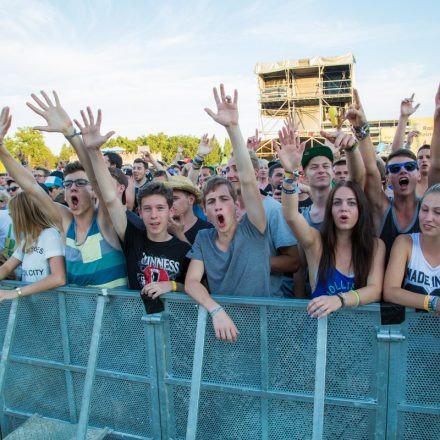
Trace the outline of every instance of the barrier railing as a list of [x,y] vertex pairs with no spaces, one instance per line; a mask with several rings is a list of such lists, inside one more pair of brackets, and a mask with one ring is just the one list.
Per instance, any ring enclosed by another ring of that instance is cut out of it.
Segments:
[[[35,412],[44,417],[78,424],[82,400],[90,398],[88,421],[90,426],[110,429],[109,439],[277,439],[389,439],[438,438],[440,413],[440,322],[436,316],[408,311],[406,321],[399,326],[380,326],[379,305],[371,305],[352,310],[342,310],[328,317],[327,332],[305,313],[306,301],[295,300],[225,297],[219,299],[239,329],[240,335],[235,345],[216,341],[210,320],[185,294],[166,295],[164,313],[146,316],[137,292],[125,291],[109,291],[109,299],[104,309],[99,336],[92,335],[96,306],[97,290],[65,288],[55,291],[20,299],[17,304],[17,319],[5,373],[4,389],[0,392],[0,419],[2,432],[5,436]],[[92,336],[100,338],[94,382],[90,396],[83,394]],[[4,342],[11,301],[0,303],[0,345]],[[319,331],[328,338],[326,351],[322,336],[315,345]]]

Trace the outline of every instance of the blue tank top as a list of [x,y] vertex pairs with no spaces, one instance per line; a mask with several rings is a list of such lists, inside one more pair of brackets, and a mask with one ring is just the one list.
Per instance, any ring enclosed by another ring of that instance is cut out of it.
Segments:
[[319,279],[314,291],[312,294],[312,299],[323,295],[335,295],[339,293],[347,292],[354,289],[354,276],[347,276],[338,271],[336,267],[327,274],[325,285],[322,279]]
[[66,236],[66,254],[65,254],[67,278],[67,283],[82,286],[101,288],[126,288],[128,284],[125,259],[121,250],[117,250],[105,240],[99,229],[96,213],[82,245],[76,242],[75,222],[74,218],[68,229]]

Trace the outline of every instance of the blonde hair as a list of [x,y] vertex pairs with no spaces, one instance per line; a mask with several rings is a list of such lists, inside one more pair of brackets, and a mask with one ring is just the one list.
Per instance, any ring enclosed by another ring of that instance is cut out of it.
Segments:
[[14,234],[16,238],[17,246],[22,246],[23,252],[27,254],[40,235],[43,230],[47,228],[56,227],[52,219],[43,212],[35,201],[28,195],[24,192],[20,192],[9,200],[9,211],[13,222]]

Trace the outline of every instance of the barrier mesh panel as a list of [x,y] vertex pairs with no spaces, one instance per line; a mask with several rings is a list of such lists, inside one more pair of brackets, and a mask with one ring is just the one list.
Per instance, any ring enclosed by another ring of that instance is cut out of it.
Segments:
[[269,434],[268,438],[271,440],[308,440],[312,438],[313,403],[276,400],[269,400],[268,424],[269,430]]
[[19,301],[18,305],[15,338],[12,347],[12,354],[61,362],[63,361],[63,355],[58,302],[58,293],[52,292],[50,293],[44,293],[23,298]]
[[328,340],[326,386],[326,395],[350,398],[359,398],[376,397],[376,391],[374,387],[377,368],[377,332],[375,325],[379,325],[377,313],[343,310],[330,316],[328,322]]
[[11,301],[4,301],[0,302],[0,355],[1,357],[1,352],[3,345],[6,328],[8,320],[11,303]]
[[[151,406],[150,395],[151,391],[149,385],[125,380],[119,380],[101,376],[96,376],[93,387],[91,401],[89,423],[94,426],[99,427],[106,427],[129,434],[133,434],[143,436],[152,436],[151,429]],[[80,408],[85,375],[74,373],[73,378],[78,414]]]
[[267,317],[268,331],[268,356],[269,378],[269,388],[273,390],[297,392],[308,392],[313,394],[314,386],[316,351],[316,321],[308,316],[303,309],[295,309],[276,307],[268,307]]
[[[435,405],[440,413],[440,367],[440,322],[439,317],[434,315],[429,315],[425,313],[408,313],[407,319],[408,325],[406,367],[406,383],[405,398],[408,403]],[[440,438],[440,431],[438,435]]]
[[440,437],[440,414],[433,414],[401,413],[400,416],[403,417],[403,433],[399,438],[406,440],[438,440]]
[[143,302],[138,298],[111,297],[105,308],[101,332],[101,337],[97,368],[100,369],[111,370],[145,376],[149,376],[147,349],[145,342],[144,331],[144,326],[141,320],[143,313]]
[[340,406],[326,405],[324,415],[324,439],[331,440],[337,439],[352,440],[370,440],[374,438],[374,433],[375,411],[361,408],[348,408],[344,406]]
[[64,371],[50,368],[39,367],[34,365],[23,364],[11,361],[8,370],[6,377],[5,396],[5,403],[8,408],[22,412],[32,413],[38,413],[48,417],[64,420],[69,420],[69,415]]

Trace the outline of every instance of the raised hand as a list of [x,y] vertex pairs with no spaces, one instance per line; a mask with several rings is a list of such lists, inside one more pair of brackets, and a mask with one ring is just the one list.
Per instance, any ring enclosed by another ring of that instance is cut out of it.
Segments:
[[4,107],[1,112],[0,117],[0,144],[2,144],[3,140],[7,133],[10,127],[12,119],[12,117],[9,112],[11,112],[10,111],[9,107]]
[[144,146],[146,147],[142,150],[140,152],[143,159],[144,160],[148,163],[152,163],[153,162],[153,158],[148,146]]
[[353,103],[346,112],[344,117],[350,122],[353,127],[360,127],[366,123],[367,121],[364,111],[362,107],[357,89],[353,89]]
[[202,157],[204,157],[213,151],[215,144],[214,145],[215,137],[214,135],[211,139],[209,139],[208,134],[204,134],[200,141],[197,152],[197,154],[201,156]]
[[419,103],[415,106],[413,106],[414,97],[414,93],[413,93],[410,98],[406,98],[401,101],[400,111],[400,115],[406,117],[408,117],[412,115],[417,110],[420,105]]
[[253,151],[257,151],[260,145],[261,139],[258,134],[258,129],[256,129],[255,132],[255,136],[252,136],[248,138],[247,143],[247,148],[253,150]]
[[276,151],[279,158],[284,169],[288,171],[296,171],[300,166],[305,147],[305,142],[301,143],[300,138],[298,133],[294,131],[294,127],[290,126],[288,129],[285,125],[278,133],[280,142],[280,147],[273,141],[273,147]]
[[217,113],[214,113],[211,109],[207,108],[203,109],[217,122],[227,128],[229,127],[238,125],[238,107],[237,109],[238,94],[237,90],[234,90],[234,99],[232,100],[230,96],[225,94],[224,85],[220,83],[220,98],[216,87],[213,88],[213,93],[217,108]]
[[336,131],[331,133],[325,131],[321,131],[320,134],[327,140],[337,148],[341,150],[349,149],[354,146],[357,142],[354,136],[350,134],[340,131]]
[[104,135],[101,135],[100,131],[102,118],[102,113],[99,108],[98,111],[96,123],[92,112],[90,107],[87,107],[88,118],[83,110],[80,112],[83,120],[84,126],[83,126],[75,119],[74,121],[80,130],[82,135],[83,142],[86,148],[93,149],[99,149],[109,138],[115,134],[115,132],[111,131]]
[[32,127],[36,130],[51,132],[58,132],[67,135],[71,135],[73,131],[73,125],[72,121],[67,113],[63,108],[60,103],[57,93],[53,90],[54,101],[55,99],[55,106],[53,103],[45,92],[41,90],[41,94],[44,99],[45,103],[35,94],[30,94],[38,106],[26,101],[27,106],[46,120],[47,124],[46,126],[38,126]]

